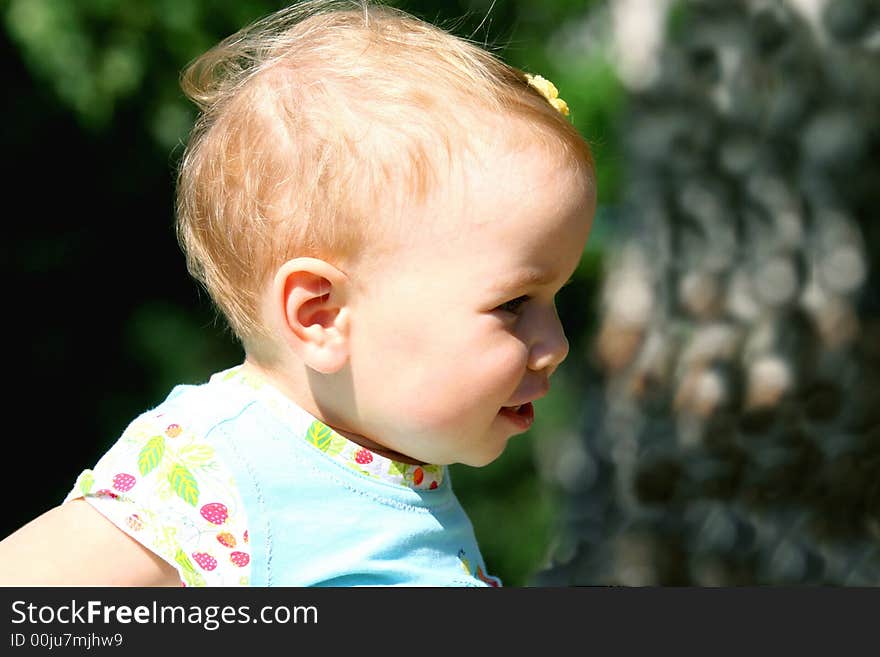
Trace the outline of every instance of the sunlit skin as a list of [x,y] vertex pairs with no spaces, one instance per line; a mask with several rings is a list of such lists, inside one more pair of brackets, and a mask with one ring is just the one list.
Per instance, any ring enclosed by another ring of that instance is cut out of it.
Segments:
[[[407,227],[379,265],[363,272],[356,286],[351,279],[358,273],[343,273],[327,264],[296,263],[277,277],[269,303],[271,317],[282,317],[290,351],[297,354],[283,370],[262,368],[262,373],[305,409],[354,441],[400,461],[483,466],[498,458],[511,437],[526,430],[501,413],[501,409],[537,400],[549,392],[551,376],[570,350],[555,307],[555,296],[576,270],[587,239],[595,207],[595,186],[586,169],[536,145],[495,146],[458,163],[441,194],[424,206],[403,215]],[[275,307],[286,304],[286,315]]]

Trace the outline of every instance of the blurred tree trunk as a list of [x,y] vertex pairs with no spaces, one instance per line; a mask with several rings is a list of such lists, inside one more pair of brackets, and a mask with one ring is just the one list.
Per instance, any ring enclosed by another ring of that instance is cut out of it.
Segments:
[[588,396],[578,459],[586,465],[569,498],[568,526],[550,567],[536,577],[536,584],[663,585],[880,584],[880,285],[876,268],[880,241],[874,214],[880,202],[880,7],[869,0],[833,0],[824,4],[813,25],[788,2],[690,1],[679,3],[653,80],[632,92],[622,134],[626,135],[624,200],[621,213],[626,235],[607,264],[601,324],[591,357],[598,383]]

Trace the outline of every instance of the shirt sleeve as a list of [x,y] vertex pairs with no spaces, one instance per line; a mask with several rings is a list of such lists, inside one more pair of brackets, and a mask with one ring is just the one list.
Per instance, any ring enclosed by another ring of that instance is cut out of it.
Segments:
[[248,586],[250,578],[250,553],[246,514],[239,491],[230,472],[220,461],[212,445],[183,418],[156,410],[143,414],[132,422],[117,441],[99,460],[93,469],[83,470],[63,503],[82,497],[120,529],[176,568],[183,586]]

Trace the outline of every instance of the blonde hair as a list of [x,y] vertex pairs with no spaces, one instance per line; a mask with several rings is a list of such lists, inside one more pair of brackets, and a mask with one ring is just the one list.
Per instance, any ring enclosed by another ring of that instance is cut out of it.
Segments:
[[486,117],[521,118],[533,126],[536,139],[592,169],[589,149],[579,134],[525,79],[525,75],[480,47],[396,9],[363,0],[311,0],[283,9],[233,34],[190,64],[182,75],[181,88],[201,109],[179,167],[177,194],[177,232],[191,274],[202,283],[245,347],[268,334],[260,322],[260,291],[281,264],[292,257],[312,256],[340,265],[371,257],[382,214],[402,203],[423,201],[440,179],[439,168],[467,144],[468,131],[487,124]]

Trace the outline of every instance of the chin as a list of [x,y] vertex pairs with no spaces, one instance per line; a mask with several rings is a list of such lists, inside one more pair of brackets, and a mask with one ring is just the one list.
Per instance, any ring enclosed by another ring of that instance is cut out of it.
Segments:
[[490,451],[476,455],[472,455],[469,459],[460,461],[460,462],[471,467],[483,467],[489,465],[500,457],[503,453],[506,446],[506,442],[499,446],[496,450]]

